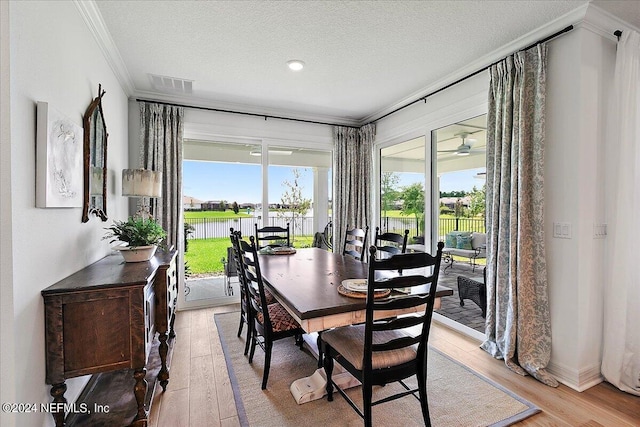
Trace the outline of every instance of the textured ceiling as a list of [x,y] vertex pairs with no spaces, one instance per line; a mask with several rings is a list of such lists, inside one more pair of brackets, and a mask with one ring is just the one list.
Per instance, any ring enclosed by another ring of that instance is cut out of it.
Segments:
[[[101,1],[94,3],[122,62],[134,96],[177,101],[190,104],[299,117],[311,117],[333,122],[356,123],[371,119],[408,100],[417,98],[434,85],[461,77],[460,72],[472,62],[485,58],[547,23],[584,5],[587,0],[529,1],[516,1],[136,1]],[[193,94],[179,96],[159,92],[152,87],[149,74],[193,80]],[[286,68],[286,61],[300,58],[307,64],[303,72],[293,73]],[[639,2],[614,2],[620,13]]]

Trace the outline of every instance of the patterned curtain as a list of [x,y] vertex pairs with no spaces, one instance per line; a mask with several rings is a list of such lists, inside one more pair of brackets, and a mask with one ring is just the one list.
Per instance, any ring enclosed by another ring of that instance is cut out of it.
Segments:
[[607,381],[626,392],[640,396],[640,333],[637,328],[640,324],[640,283],[636,268],[637,237],[640,232],[638,213],[640,209],[640,33],[625,29],[618,45],[614,80],[615,88],[613,104],[608,121],[609,133],[607,140],[608,171],[605,175],[609,197],[606,204],[609,227],[607,231],[605,261],[607,272],[603,295],[604,306],[603,356],[601,370]]
[[546,54],[546,44],[541,44],[528,50],[514,54],[490,68],[490,80],[487,143],[487,185],[486,189],[487,253],[487,298],[486,341],[480,346],[496,358],[503,359],[510,369],[521,375],[529,374],[545,384],[555,387],[559,384],[545,369],[550,359],[551,349],[551,333],[545,255],[543,178],[544,162]]
[[339,126],[334,127],[334,154],[333,163],[335,172],[333,205],[334,221],[333,228],[334,252],[342,253],[347,226],[351,228],[356,227],[364,229],[369,223],[371,219],[371,199],[370,195],[372,178],[371,173],[372,149],[375,137],[375,124],[368,124],[359,129]]
[[167,243],[169,247],[173,246],[182,253],[183,238],[182,197],[182,159],[183,125],[184,108],[144,102],[140,102],[140,164],[142,168],[162,172],[163,185],[162,197],[151,200],[151,212],[167,232]]

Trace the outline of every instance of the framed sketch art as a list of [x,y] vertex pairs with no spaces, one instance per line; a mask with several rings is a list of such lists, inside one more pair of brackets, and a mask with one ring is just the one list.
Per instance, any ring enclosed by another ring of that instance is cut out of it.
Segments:
[[37,109],[36,198],[36,207],[42,208],[65,207],[82,207],[83,193],[83,165],[82,161],[83,145],[83,128],[44,102],[37,102]]

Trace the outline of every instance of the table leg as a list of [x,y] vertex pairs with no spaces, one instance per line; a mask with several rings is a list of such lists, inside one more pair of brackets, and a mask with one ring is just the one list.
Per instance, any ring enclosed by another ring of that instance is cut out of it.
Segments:
[[[68,402],[64,396],[65,391],[66,392],[67,388],[66,384],[63,382],[58,384],[54,384],[50,390],[50,394],[53,398],[53,403],[58,404],[65,404]],[[65,424],[65,413],[64,409],[60,411],[53,412],[52,415],[54,419],[56,427],[63,427]]]
[[143,367],[134,371],[134,377],[136,381],[134,387],[134,393],[137,405],[137,413],[131,425],[135,427],[147,427],[147,414],[144,406],[147,389],[147,383],[145,379],[146,373],[146,368]]
[[169,372],[167,366],[167,362],[168,346],[167,344],[168,334],[165,332],[159,334],[159,339],[160,343],[158,349],[161,362],[161,366],[160,370],[158,374],[158,379],[163,390],[163,392],[166,391],[166,387],[168,383],[169,377]]

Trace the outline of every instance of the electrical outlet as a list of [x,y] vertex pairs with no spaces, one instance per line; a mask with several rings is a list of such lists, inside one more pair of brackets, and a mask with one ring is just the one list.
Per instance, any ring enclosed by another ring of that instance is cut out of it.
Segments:
[[553,238],[559,238],[572,239],[572,230],[571,223],[565,222],[554,222],[553,225]]
[[607,224],[594,224],[593,229],[595,230],[594,231],[593,235],[594,239],[603,239],[606,237],[607,233]]

